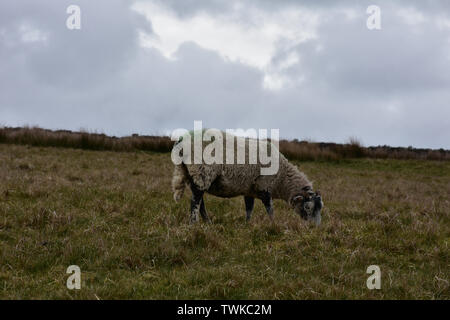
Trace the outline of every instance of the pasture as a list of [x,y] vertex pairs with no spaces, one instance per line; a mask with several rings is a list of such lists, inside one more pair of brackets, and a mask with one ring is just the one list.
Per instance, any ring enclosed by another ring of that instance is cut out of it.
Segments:
[[[213,223],[189,224],[189,190],[178,205],[173,201],[170,186],[173,168],[169,153],[97,151],[63,148],[0,144],[0,299],[412,299],[449,299],[450,181],[450,161],[378,159],[346,159],[330,161],[294,161],[322,193],[325,205],[321,227],[317,228],[307,224],[283,202],[275,201],[275,220],[269,220],[261,203],[257,201],[251,223],[245,223],[244,198],[222,199],[207,195],[204,201]],[[69,290],[66,286],[68,265],[77,265],[81,268],[82,286],[80,290]],[[366,286],[366,268],[377,264],[381,270],[381,290],[369,290]]]

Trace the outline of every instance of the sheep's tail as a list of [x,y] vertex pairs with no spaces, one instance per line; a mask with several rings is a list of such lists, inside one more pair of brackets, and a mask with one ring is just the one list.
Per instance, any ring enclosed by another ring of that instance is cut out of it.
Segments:
[[174,200],[177,202],[182,198],[186,185],[188,182],[188,173],[185,164],[181,163],[180,165],[175,165],[175,167],[172,180],[172,187]]

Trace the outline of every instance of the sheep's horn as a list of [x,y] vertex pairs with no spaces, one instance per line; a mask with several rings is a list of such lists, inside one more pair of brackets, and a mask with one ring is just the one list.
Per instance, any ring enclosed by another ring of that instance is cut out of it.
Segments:
[[293,207],[295,206],[295,202],[299,199],[301,199],[304,197],[300,195],[298,195],[294,197],[290,200],[290,204],[292,208]]

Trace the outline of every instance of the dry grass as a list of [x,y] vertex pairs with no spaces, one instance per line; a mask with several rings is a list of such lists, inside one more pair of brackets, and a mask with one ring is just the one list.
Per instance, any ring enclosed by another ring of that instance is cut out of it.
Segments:
[[64,130],[53,131],[36,127],[26,127],[10,128],[0,128],[0,143],[20,144],[36,146],[46,146],[92,150],[128,151],[135,151],[139,150],[143,151],[168,152],[172,149],[173,143],[168,137],[160,136],[140,136],[134,133],[132,136],[119,138],[115,137],[111,137],[104,134],[84,132],[75,132]]
[[[173,299],[191,298],[214,299],[366,299],[449,299],[449,214],[450,162],[363,159],[326,162],[296,162],[314,181],[316,187],[322,191],[325,203],[322,227],[318,228],[309,227],[282,202],[275,201],[275,223],[269,222],[259,201],[251,224],[245,224],[243,198],[229,200],[206,196],[206,203],[213,220],[212,224],[188,225],[188,196],[178,205],[173,202],[170,187],[172,167],[169,154],[157,153],[96,151],[0,144],[0,299],[45,299],[116,299],[120,298]],[[73,264],[80,265],[82,272],[82,289],[74,292],[66,288],[66,268]],[[373,264],[379,265],[382,273],[382,290],[366,289],[366,267]]]
[[[53,131],[36,127],[0,128],[0,143],[21,144],[36,146],[46,146],[84,149],[89,150],[136,151],[170,152],[174,143],[166,136],[140,136],[136,134],[126,137],[110,137],[103,134],[83,132],[73,132],[65,130]],[[450,160],[450,151],[442,149],[436,150],[411,148],[396,148],[387,146],[365,147],[353,136],[346,144],[326,143],[318,143],[294,140],[290,141],[286,140],[280,141],[280,151],[291,160],[333,160],[364,158],[385,159],[415,159],[438,160]]]

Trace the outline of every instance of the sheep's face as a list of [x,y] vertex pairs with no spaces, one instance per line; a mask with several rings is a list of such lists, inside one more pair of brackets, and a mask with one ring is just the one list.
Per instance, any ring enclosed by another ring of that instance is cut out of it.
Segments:
[[311,190],[301,192],[303,193],[293,198],[294,211],[298,214],[305,220],[313,222],[317,225],[320,225],[321,221],[321,211],[323,207],[323,204],[320,192],[316,192],[316,193]]

